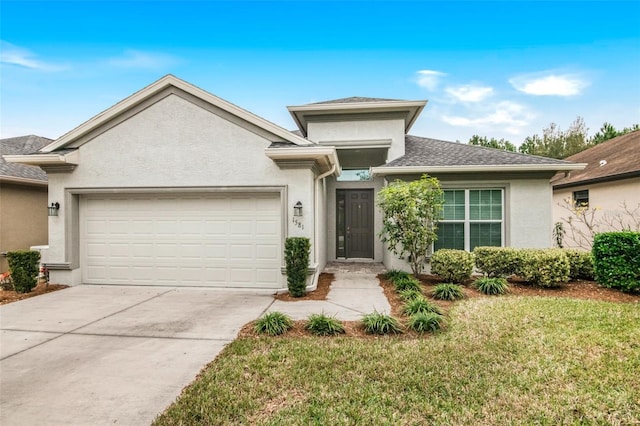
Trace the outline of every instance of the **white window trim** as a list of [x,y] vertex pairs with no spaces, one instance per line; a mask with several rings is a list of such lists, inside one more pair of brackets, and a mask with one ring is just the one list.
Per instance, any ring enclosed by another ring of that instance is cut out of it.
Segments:
[[[443,188],[443,191],[464,191],[464,212],[465,220],[442,220],[438,223],[464,223],[464,251],[470,251],[471,240],[470,231],[470,225],[473,223],[501,223],[501,247],[505,247],[505,188],[497,187],[468,187],[464,188]],[[499,190],[501,193],[501,220],[470,220],[470,190]],[[435,241],[431,248],[433,253],[435,249]]]

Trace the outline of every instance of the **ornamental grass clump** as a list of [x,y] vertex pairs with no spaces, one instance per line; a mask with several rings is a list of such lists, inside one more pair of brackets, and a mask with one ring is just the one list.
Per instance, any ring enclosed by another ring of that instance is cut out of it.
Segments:
[[366,333],[371,334],[385,335],[386,334],[398,334],[402,333],[401,325],[397,319],[391,316],[376,311],[372,313],[362,316],[361,322]]
[[406,302],[402,310],[403,314],[410,316],[419,313],[433,313],[437,314],[442,315],[442,313],[438,306],[428,301],[428,300],[421,296],[414,299]]
[[321,314],[313,314],[309,316],[306,324],[305,329],[318,336],[330,336],[344,333],[345,331],[344,327],[341,322],[334,317],[327,316],[323,313]]
[[440,300],[444,300],[453,301],[463,299],[465,295],[460,285],[451,283],[443,283],[438,285],[433,289],[432,294],[433,298]]
[[423,297],[423,293],[420,291],[413,289],[409,289],[398,292],[399,296],[403,301],[407,301],[415,299],[421,297]]
[[477,290],[486,295],[501,295],[507,293],[509,289],[509,286],[505,278],[492,278],[486,277],[474,281],[473,285]]
[[443,317],[435,313],[418,313],[411,316],[410,317],[407,324],[410,329],[416,332],[421,333],[430,332],[434,332],[442,328],[443,322]]
[[255,326],[255,331],[260,334],[267,334],[272,336],[276,336],[284,333],[293,327],[294,322],[290,317],[278,311],[274,311],[266,314],[257,320]]
[[401,279],[406,279],[411,277],[411,275],[407,272],[400,270],[395,269],[391,269],[384,273],[383,276],[384,278],[393,282],[396,280]]
[[410,290],[421,291],[422,286],[420,282],[416,279],[412,277],[406,278],[400,278],[394,281],[393,282],[395,288],[397,292],[401,292],[406,290]]

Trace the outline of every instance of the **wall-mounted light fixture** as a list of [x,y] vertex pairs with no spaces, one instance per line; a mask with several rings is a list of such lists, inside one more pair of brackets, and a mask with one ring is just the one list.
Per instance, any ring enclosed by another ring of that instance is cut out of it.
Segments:
[[301,202],[299,200],[294,206],[294,216],[299,217],[303,216],[302,215],[303,206]]
[[60,204],[57,202],[53,203],[51,203],[51,204],[48,208],[48,216],[58,216],[58,211],[60,207]]

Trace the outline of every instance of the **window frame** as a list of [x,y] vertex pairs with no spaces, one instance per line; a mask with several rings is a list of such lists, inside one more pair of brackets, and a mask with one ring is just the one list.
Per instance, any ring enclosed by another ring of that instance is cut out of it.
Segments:
[[[464,219],[439,220],[438,224],[442,223],[446,224],[451,223],[463,223],[463,228],[464,250],[469,252],[471,248],[471,225],[479,223],[500,223],[500,247],[505,247],[506,232],[506,228],[505,224],[506,220],[506,188],[502,187],[492,187],[451,187],[443,188],[443,192],[450,191],[464,191]],[[501,205],[500,220],[490,219],[471,219],[470,209],[471,211],[470,196],[471,191],[486,191],[490,191],[495,190],[500,192]],[[436,251],[436,241],[432,246],[432,252]],[[447,248],[448,247],[442,247],[438,249]]]
[[[584,190],[573,191],[572,194],[573,206],[577,208],[588,208],[589,206],[589,189],[582,189]],[[586,199],[586,202],[581,200],[585,200]],[[585,197],[586,194],[586,198]]]

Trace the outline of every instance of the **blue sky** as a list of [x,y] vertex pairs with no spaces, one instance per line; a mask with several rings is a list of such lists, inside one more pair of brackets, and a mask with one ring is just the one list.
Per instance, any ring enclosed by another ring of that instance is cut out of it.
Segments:
[[24,1],[0,0],[0,134],[1,138],[30,134],[56,138],[168,72],[288,129],[296,128],[285,107],[350,96],[363,96],[430,101],[410,133],[435,138],[466,142],[474,134],[507,139],[517,145],[553,122],[565,130],[577,116],[583,117],[592,135],[606,121],[621,129],[640,122],[640,1],[500,1],[496,2],[462,1],[437,2],[429,1],[321,1],[122,1]]

